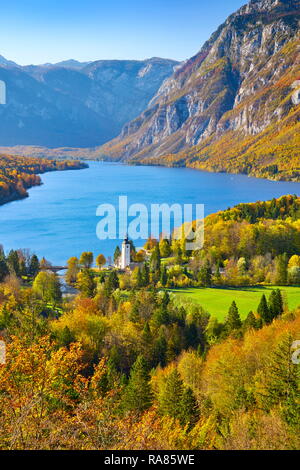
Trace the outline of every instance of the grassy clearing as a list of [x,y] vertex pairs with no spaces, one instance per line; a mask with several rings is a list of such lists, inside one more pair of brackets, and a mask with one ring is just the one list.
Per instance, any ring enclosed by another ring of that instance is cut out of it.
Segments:
[[272,290],[280,288],[284,296],[285,301],[290,309],[294,309],[300,305],[300,287],[256,286],[258,287],[226,288],[197,288],[175,289],[171,290],[178,299],[179,303],[189,301],[200,305],[213,316],[222,321],[226,316],[229,308],[233,300],[236,301],[242,320],[246,317],[250,310],[256,311],[262,295],[265,294],[268,299]]

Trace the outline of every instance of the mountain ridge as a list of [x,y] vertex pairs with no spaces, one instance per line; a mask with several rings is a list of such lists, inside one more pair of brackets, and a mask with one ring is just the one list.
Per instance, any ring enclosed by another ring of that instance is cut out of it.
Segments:
[[153,58],[142,61],[97,61],[85,64],[70,60],[55,64],[20,66],[4,58],[0,59],[0,79],[6,83],[7,93],[7,104],[0,107],[0,116],[3,124],[0,129],[0,146],[31,145],[51,147],[69,146],[76,147],[91,147],[99,145],[118,135],[123,125],[136,116],[145,108],[165,79],[172,73],[177,61]]
[[[149,164],[184,165],[207,170],[240,172],[279,179],[298,179],[300,175],[300,143],[297,135],[299,131],[298,124],[300,116],[300,66],[299,43],[300,0],[253,0],[227,18],[196,55],[177,68],[173,75],[165,80],[145,111],[134,120],[124,126],[119,137],[101,147],[102,154],[109,158]],[[266,134],[274,138],[275,152],[269,149],[264,158],[260,155],[264,150]],[[257,162],[246,151],[254,145],[258,154]],[[285,134],[288,142],[282,143],[280,123],[287,127]],[[289,163],[285,154],[290,145],[293,150]],[[226,145],[225,153],[220,153],[219,141]],[[244,142],[244,150],[236,149]],[[229,140],[234,144],[230,149]],[[258,137],[262,140],[259,147]],[[296,136],[289,137],[293,132]]]

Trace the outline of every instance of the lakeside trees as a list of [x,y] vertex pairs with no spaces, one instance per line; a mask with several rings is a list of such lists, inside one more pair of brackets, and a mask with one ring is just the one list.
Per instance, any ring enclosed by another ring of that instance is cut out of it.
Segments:
[[10,201],[23,198],[28,196],[27,189],[41,184],[41,179],[39,174],[49,171],[55,171],[86,168],[87,165],[78,161],[66,160],[62,161],[56,160],[51,160],[39,158],[25,157],[0,154],[0,205]]
[[37,274],[34,280],[32,288],[34,293],[41,299],[46,302],[58,303],[61,300],[62,296],[60,287],[60,283],[58,279],[56,274],[50,272],[42,271]]
[[106,259],[103,254],[99,254],[96,259],[96,264],[99,269],[101,269],[106,263]]

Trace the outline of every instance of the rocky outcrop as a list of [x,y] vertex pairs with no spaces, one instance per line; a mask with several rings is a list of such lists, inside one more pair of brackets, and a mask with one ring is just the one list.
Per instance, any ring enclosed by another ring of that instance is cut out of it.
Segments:
[[[194,166],[197,159],[210,159],[209,146],[232,133],[238,134],[240,140],[259,135],[270,126],[280,122],[299,104],[300,54],[299,44],[300,0],[252,0],[227,19],[204,45],[198,54],[178,67],[172,76],[165,80],[145,111],[136,119],[125,125],[120,136],[102,147],[102,153],[112,158],[160,163],[185,162]],[[207,149],[206,157],[198,155],[198,149]]]

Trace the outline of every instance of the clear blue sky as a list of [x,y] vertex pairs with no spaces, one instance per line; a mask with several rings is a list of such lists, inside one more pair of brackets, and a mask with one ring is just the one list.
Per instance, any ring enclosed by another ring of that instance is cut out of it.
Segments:
[[85,0],[9,0],[1,2],[0,29],[0,54],[23,65],[34,63],[54,62],[71,58],[83,61],[101,59],[141,59],[156,56],[182,60],[190,57],[198,51],[203,43],[210,35],[226,18],[230,14],[248,1],[245,0]]

